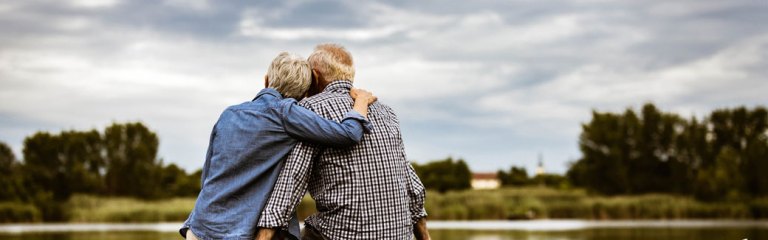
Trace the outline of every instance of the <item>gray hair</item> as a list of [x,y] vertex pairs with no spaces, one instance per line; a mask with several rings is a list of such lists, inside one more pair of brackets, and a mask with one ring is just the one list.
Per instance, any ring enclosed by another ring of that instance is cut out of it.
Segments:
[[311,66],[323,75],[327,81],[340,80],[347,80],[354,81],[355,71],[351,54],[341,45],[330,43],[326,43],[317,45],[314,52],[310,55],[308,60]]
[[298,55],[292,54],[285,52],[281,52],[272,62],[268,70],[267,74],[269,81],[269,87],[274,88],[284,96],[282,97],[299,99],[303,97],[310,87],[311,81],[311,70],[308,62]]

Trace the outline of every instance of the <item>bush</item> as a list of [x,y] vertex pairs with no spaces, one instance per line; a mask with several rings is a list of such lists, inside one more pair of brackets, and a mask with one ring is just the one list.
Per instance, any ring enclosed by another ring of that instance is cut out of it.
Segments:
[[14,202],[0,202],[0,223],[25,222],[38,222],[42,220],[42,216],[40,212],[34,205]]
[[750,207],[750,211],[753,218],[760,219],[764,219],[768,218],[768,198],[759,198],[761,199],[756,199],[751,202]]
[[165,200],[153,201],[147,201],[128,198],[109,198],[84,195],[75,195],[66,203],[71,211],[69,222],[157,222],[180,221],[185,221],[194,206],[195,198],[177,198]]
[[[431,220],[488,220],[570,218],[591,219],[729,219],[768,218],[768,198],[760,198],[745,202],[701,202],[689,197],[660,194],[606,197],[602,196],[591,196],[580,190],[559,190],[537,187],[511,189],[451,191],[444,193],[428,191],[425,206]],[[184,221],[194,206],[195,198],[178,198],[155,201],[148,201],[129,198],[113,198],[84,195],[75,195],[64,204],[58,203],[59,208],[66,209],[68,222],[151,222]],[[42,210],[35,205],[11,202],[0,203],[0,222],[38,222],[42,220]],[[310,197],[305,196],[296,210],[301,221],[315,211],[315,203]]]
[[475,190],[457,191],[442,193],[432,191],[428,192],[425,206],[431,220],[462,220],[554,218],[609,219],[679,219],[702,218],[724,218],[731,219],[766,218],[768,214],[768,198],[754,200],[750,203],[734,202],[721,202],[711,203],[701,202],[689,197],[660,194],[651,194],[632,196],[616,196],[612,197],[596,196],[591,196],[580,190],[557,190],[549,188],[533,187],[490,190],[479,191]]

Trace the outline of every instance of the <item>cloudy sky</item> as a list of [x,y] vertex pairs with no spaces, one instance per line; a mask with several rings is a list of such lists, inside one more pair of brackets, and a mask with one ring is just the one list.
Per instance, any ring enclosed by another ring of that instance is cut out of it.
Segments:
[[20,156],[23,138],[37,131],[102,128],[113,122],[142,121],[161,136],[161,158],[191,170],[201,168],[210,129],[223,108],[251,99],[263,86],[262,80],[269,62],[281,50],[308,56],[316,43],[335,42],[345,45],[353,53],[357,69],[356,86],[371,90],[399,113],[409,158],[419,163],[450,156],[465,158],[474,171],[490,171],[515,165],[535,168],[537,155],[542,153],[548,171],[563,173],[568,163],[580,156],[577,146],[581,123],[589,120],[591,110],[618,111],[652,101],[665,111],[674,111],[686,116],[701,116],[715,108],[768,104],[768,4],[765,0],[615,1],[591,0],[529,1],[486,0],[472,1],[351,1],[73,0],[0,0],[0,140],[9,143]]

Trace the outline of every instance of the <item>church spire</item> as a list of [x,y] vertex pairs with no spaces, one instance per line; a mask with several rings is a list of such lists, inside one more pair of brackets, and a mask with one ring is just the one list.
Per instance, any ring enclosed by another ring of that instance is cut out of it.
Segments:
[[537,177],[539,175],[545,174],[545,172],[543,162],[543,156],[540,152],[538,155],[538,165],[536,169],[536,173]]

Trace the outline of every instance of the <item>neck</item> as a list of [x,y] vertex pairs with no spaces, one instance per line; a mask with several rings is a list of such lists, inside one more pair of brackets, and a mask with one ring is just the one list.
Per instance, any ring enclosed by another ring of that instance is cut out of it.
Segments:
[[334,82],[343,80],[345,79],[335,79],[337,80],[328,81],[324,81],[320,84],[320,88],[319,89],[321,93],[328,85],[329,85]]
[[320,84],[319,89],[318,87],[319,92],[322,92],[332,81],[325,82],[325,81],[321,83]]

